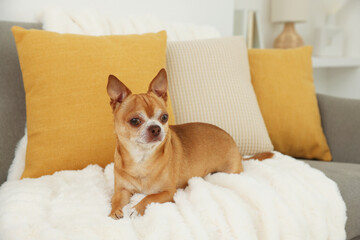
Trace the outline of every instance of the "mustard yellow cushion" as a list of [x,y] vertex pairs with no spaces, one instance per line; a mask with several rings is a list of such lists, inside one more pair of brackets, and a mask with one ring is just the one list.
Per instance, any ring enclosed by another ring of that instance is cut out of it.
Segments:
[[330,161],[332,157],[322,128],[313,79],[312,64],[311,60],[312,50],[310,46],[300,48],[283,50],[267,49],[250,49],[248,52],[252,82],[265,123],[275,150],[279,151],[285,154],[300,158],[315,159]]
[[[165,67],[166,47],[166,32],[152,33],[141,35],[88,36],[71,34],[61,34],[39,30],[28,30],[18,27],[12,28],[15,39],[22,71],[26,96],[28,141],[25,168],[22,177],[37,177],[53,173],[59,170],[74,170],[81,169],[90,164],[97,164],[103,167],[113,161],[115,145],[115,137],[113,129],[113,118],[106,87],[109,74],[115,75],[129,87],[133,93],[146,92],[149,84],[161,68]],[[168,102],[170,123],[174,123],[174,117],[172,113],[171,103]]]

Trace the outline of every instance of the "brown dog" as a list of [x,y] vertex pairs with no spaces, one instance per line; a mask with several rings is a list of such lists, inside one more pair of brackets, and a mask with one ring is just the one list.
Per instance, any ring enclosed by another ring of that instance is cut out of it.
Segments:
[[[107,90],[110,97],[114,116],[115,131],[117,142],[115,153],[114,178],[114,194],[112,198],[112,208],[110,216],[116,219],[123,217],[122,208],[129,203],[131,196],[135,193],[148,194],[134,207],[133,212],[143,215],[147,205],[153,202],[162,203],[172,201],[177,188],[184,188],[190,178],[196,176],[203,177],[210,173],[216,172],[239,173],[243,171],[242,158],[234,141],[230,135],[221,129],[213,125],[202,123],[192,123],[168,126],[168,115],[166,106],[167,98],[167,78],[165,69],[161,69],[157,76],[151,82],[147,93],[141,94],[132,94],[128,88],[113,75],[109,75]],[[272,153],[259,154],[260,159],[271,157]]]

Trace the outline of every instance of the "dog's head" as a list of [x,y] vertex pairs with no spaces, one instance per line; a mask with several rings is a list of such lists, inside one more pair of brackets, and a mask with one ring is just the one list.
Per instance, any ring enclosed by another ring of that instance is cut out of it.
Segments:
[[167,75],[165,69],[161,69],[157,75],[150,84],[147,93],[137,94],[132,94],[130,90],[119,80],[111,74],[108,79],[107,91],[110,98],[111,99],[110,104],[113,110],[114,118],[115,132],[121,142],[146,149],[153,148],[161,143],[165,138],[168,132],[168,115],[166,107],[167,95]]

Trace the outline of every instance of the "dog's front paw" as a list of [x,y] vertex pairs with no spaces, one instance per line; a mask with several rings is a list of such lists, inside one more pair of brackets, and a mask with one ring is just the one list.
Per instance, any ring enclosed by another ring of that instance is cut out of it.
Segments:
[[114,219],[118,219],[123,218],[123,213],[122,209],[118,208],[120,209],[113,209],[109,215],[111,217]]
[[142,202],[138,203],[135,207],[134,205],[134,208],[139,215],[143,216],[146,208],[146,205],[142,204]]
[[129,212],[129,218],[134,218],[139,216],[139,214],[135,208],[131,208]]

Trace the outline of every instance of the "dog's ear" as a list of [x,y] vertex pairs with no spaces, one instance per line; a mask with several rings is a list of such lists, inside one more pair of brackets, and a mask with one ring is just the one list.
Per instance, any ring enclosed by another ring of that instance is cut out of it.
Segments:
[[110,103],[114,111],[116,104],[121,103],[123,102],[125,98],[129,96],[131,93],[131,91],[118,79],[113,75],[109,75],[108,79],[107,90],[108,94],[111,100]]
[[152,81],[149,86],[149,88],[148,92],[152,92],[156,94],[158,96],[164,99],[165,103],[167,100],[167,90],[168,86],[167,75],[166,71],[163,67]]

